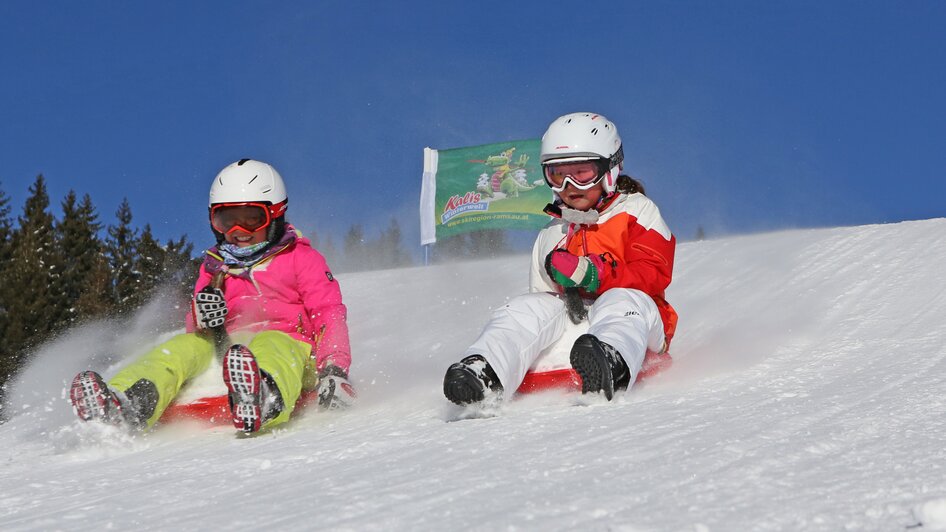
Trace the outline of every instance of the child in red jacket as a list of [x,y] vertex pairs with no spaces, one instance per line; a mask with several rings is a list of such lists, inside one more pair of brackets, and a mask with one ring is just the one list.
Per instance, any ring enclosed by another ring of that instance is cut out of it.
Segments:
[[644,195],[640,183],[620,173],[623,160],[623,146],[615,125],[603,116],[590,113],[572,113],[554,120],[542,138],[541,161],[546,182],[557,197],[545,210],[555,219],[540,232],[534,245],[530,281],[530,293],[515,298],[495,312],[477,340],[467,350],[463,359],[449,367],[444,379],[444,394],[450,401],[463,405],[498,399],[513,394],[540,353],[562,336],[567,318],[576,322],[587,315],[588,333],[579,337],[571,349],[570,363],[582,379],[582,393],[602,393],[610,401],[617,389],[627,389],[635,380],[647,351],[665,352],[676,328],[677,314],[663,297],[672,277],[675,240],[654,203]]

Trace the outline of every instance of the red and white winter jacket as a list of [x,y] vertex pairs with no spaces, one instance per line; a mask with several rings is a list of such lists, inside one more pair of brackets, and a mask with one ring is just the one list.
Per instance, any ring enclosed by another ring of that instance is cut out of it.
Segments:
[[539,234],[534,245],[530,282],[530,292],[561,292],[562,288],[551,280],[545,268],[546,257],[551,251],[561,248],[579,256],[601,255],[605,263],[597,293],[581,293],[584,297],[592,299],[612,288],[629,288],[641,290],[652,297],[660,312],[668,345],[676,329],[677,313],[665,299],[665,292],[671,281],[675,248],[675,238],[661,216],[655,203],[641,193],[627,194],[621,193],[614,196],[597,208],[598,220],[588,225],[567,222],[562,216],[561,203],[550,205],[545,211],[555,218]]

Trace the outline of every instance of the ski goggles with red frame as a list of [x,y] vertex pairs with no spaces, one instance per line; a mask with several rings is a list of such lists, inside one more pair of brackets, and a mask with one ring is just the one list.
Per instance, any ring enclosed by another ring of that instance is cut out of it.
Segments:
[[562,192],[569,182],[574,187],[580,190],[587,190],[597,185],[610,170],[608,166],[610,161],[603,159],[593,159],[580,161],[551,162],[543,165],[543,173],[547,184],[556,193]]
[[260,202],[249,202],[221,203],[212,205],[210,211],[210,219],[212,227],[217,231],[225,235],[237,230],[241,230],[247,233],[252,233],[267,228],[273,220],[283,215],[287,207],[287,200],[274,205]]

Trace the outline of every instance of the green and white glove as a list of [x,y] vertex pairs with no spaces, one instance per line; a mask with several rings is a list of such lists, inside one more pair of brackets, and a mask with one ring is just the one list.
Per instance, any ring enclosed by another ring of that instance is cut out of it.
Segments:
[[565,288],[577,287],[589,293],[597,293],[606,267],[605,260],[599,255],[577,256],[564,249],[555,249],[546,256],[545,266],[548,274],[554,282]]

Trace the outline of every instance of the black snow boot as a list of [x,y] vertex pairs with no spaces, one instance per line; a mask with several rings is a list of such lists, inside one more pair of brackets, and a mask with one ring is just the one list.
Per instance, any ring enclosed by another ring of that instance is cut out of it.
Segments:
[[498,401],[502,396],[503,388],[495,372],[482,355],[471,355],[452,365],[448,368],[444,380],[444,394],[448,400],[459,405],[464,405],[480,403],[487,399]]
[[159,400],[159,396],[156,385],[148,379],[140,379],[124,392],[125,398],[125,421],[140,430],[146,429],[148,419],[150,419],[154,413]]
[[628,388],[630,374],[628,366],[618,351],[608,344],[589,334],[585,334],[576,339],[570,354],[570,363],[582,379],[582,394],[603,392],[607,400],[612,400],[616,389]]

